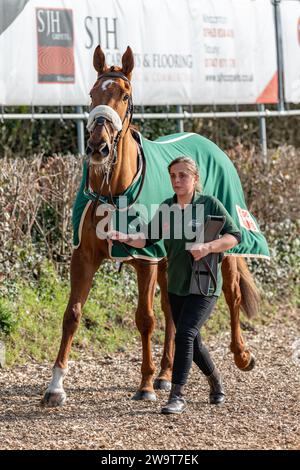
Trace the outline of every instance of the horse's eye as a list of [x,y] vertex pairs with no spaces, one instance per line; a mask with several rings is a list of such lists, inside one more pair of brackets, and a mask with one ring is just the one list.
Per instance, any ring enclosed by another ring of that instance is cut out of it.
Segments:
[[127,101],[129,99],[129,95],[127,94],[125,94],[123,98],[123,101]]

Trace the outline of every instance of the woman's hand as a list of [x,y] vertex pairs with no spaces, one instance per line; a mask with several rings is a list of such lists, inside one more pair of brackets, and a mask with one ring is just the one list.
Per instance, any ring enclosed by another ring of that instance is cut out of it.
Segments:
[[238,240],[234,235],[228,234],[224,234],[221,238],[205,243],[195,243],[191,248],[191,252],[193,256],[196,261],[206,256],[210,253],[221,253],[226,251],[230,249],[238,244]]
[[111,242],[115,240],[129,245],[136,248],[144,248],[146,243],[145,237],[143,233],[138,233],[130,235],[120,232],[114,230],[110,230],[107,234],[108,243],[113,243]]
[[108,240],[115,240],[120,241],[124,243],[128,243],[127,242],[132,240],[132,238],[127,234],[114,230],[112,230],[108,232],[107,235]]
[[196,260],[197,261],[206,256],[211,252],[209,243],[196,243],[191,247],[190,251],[195,261]]

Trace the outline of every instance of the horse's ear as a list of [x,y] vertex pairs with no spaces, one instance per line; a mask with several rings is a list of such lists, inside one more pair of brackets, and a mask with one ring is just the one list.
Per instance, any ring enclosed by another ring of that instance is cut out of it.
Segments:
[[98,73],[99,75],[103,72],[106,67],[105,61],[105,57],[104,53],[101,48],[99,44],[94,51],[93,59],[93,63],[94,67]]
[[131,78],[131,74],[134,67],[134,58],[133,53],[130,47],[128,46],[125,52],[122,57],[122,70],[125,76],[130,80]]

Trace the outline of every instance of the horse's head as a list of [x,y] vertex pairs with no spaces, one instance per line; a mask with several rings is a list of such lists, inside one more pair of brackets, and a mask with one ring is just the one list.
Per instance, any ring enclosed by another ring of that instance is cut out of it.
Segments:
[[91,164],[107,164],[111,158],[113,158],[112,154],[118,143],[120,136],[126,132],[129,126],[133,110],[131,93],[132,95],[132,90],[130,81],[134,64],[134,60],[132,51],[129,46],[122,57],[122,67],[113,66],[109,67],[106,65],[105,56],[100,46],[97,46],[94,52],[93,60],[93,64],[98,74],[96,81],[90,92],[92,103],[87,126],[90,133],[87,152],[91,159]]

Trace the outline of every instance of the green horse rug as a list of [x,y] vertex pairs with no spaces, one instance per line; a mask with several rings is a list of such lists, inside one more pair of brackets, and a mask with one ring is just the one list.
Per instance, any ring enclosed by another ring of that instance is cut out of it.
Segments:
[[[270,256],[267,243],[254,216],[247,209],[240,180],[236,170],[230,159],[216,144],[204,137],[194,133],[180,133],[161,137],[154,141],[147,140],[140,134],[136,135],[141,147],[146,167],[144,183],[135,205],[147,207],[149,212],[141,215],[147,224],[153,215],[153,205],[158,205],[174,194],[171,184],[167,167],[171,161],[180,156],[188,156],[196,162],[199,169],[203,194],[216,196],[223,204],[239,228],[242,234],[242,242],[230,250],[226,254],[238,256],[268,258]],[[86,192],[85,185],[87,166],[85,162],[83,169],[82,181],[73,208],[73,243],[76,250],[80,245],[82,228],[85,216],[90,205],[96,198],[92,191]],[[122,243],[113,244],[110,250],[110,256],[120,261],[131,259],[132,254],[135,258],[150,259],[160,259],[166,256],[163,239],[152,246],[141,249],[136,249],[126,245],[125,249]],[[127,198],[127,204],[136,197],[141,180],[140,172],[131,185],[122,196]],[[114,202],[121,212],[121,197],[115,197]],[[104,197],[101,202],[107,202]]]

